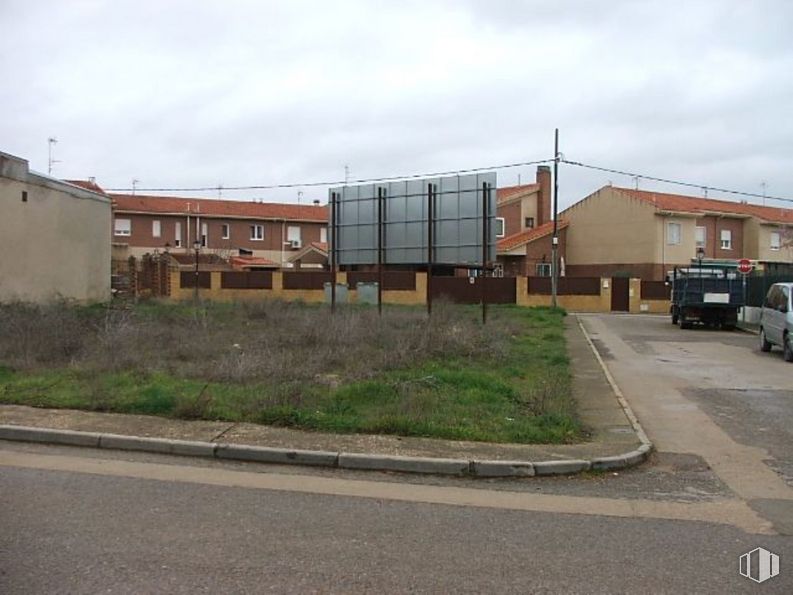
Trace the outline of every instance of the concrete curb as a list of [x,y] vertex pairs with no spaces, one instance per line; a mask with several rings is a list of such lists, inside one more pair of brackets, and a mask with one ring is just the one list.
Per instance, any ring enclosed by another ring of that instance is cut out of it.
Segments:
[[279,464],[306,465],[348,469],[478,477],[482,478],[546,476],[551,475],[569,475],[592,469],[619,469],[641,463],[650,451],[649,447],[644,447],[623,455],[588,460],[557,460],[533,462],[527,461],[453,459],[287,449],[255,446],[131,436],[8,425],[0,425],[0,440],[30,442],[120,450]]
[[641,443],[637,449],[619,455],[594,458],[590,460],[512,461],[504,460],[475,460],[398,456],[374,454],[303,450],[132,436],[0,424],[0,440],[31,442],[202,457],[279,464],[306,465],[348,469],[478,477],[478,478],[525,477],[574,474],[590,470],[607,470],[622,469],[640,464],[647,459],[653,447],[613,378],[578,316],[578,325],[602,369],[618,401]]

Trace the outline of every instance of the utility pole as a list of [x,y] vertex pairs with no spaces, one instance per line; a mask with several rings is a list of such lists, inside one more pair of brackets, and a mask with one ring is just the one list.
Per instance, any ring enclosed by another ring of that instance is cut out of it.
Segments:
[[767,185],[766,181],[762,181],[760,185],[761,185],[762,191],[762,203],[764,207],[766,204],[766,189]]
[[61,162],[53,158],[53,152],[54,146],[59,141],[54,137],[49,137],[48,140],[48,175],[52,175],[53,164]]
[[558,175],[559,153],[559,131],[557,127],[555,130],[554,157],[554,169],[553,176],[554,180],[553,197],[553,224],[552,247],[552,259],[551,270],[552,278],[551,282],[552,290],[552,307],[557,307],[558,281],[558,227],[557,220],[558,198]]
[[139,182],[139,180],[137,179],[133,179],[132,182],[132,195],[134,196],[136,193],[136,187]]
[[344,167],[345,173],[345,185],[349,183],[349,165],[345,165]]

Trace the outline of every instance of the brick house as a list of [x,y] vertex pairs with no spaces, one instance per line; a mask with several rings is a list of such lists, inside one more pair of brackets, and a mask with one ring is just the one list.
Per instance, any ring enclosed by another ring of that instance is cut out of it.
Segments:
[[793,262],[793,248],[785,242],[793,233],[793,209],[606,186],[563,211],[559,216],[569,223],[563,244],[566,256],[566,272],[568,276],[629,276],[650,280],[662,280],[672,267],[690,265],[701,247],[704,260],[726,262],[747,258],[761,262]]
[[[552,231],[553,227],[551,205],[552,180],[550,168],[546,166],[538,166],[535,183],[498,189],[497,202],[497,264],[501,274],[507,276],[540,275],[550,275]],[[559,224],[562,230],[567,226]],[[561,239],[560,235],[560,246],[564,244]]]
[[118,194],[109,194],[114,202],[112,231],[114,258],[119,259],[155,251],[177,253],[192,252],[195,240],[199,240],[202,253],[213,253],[228,259],[235,256],[254,257],[260,266],[292,267],[291,257],[310,245],[327,242],[328,210],[316,201],[311,205],[306,205]]

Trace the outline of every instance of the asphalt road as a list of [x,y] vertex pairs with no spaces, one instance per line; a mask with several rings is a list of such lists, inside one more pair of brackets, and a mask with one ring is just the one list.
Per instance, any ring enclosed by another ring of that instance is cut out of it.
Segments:
[[[286,467],[0,442],[0,593],[363,592],[435,592],[694,593],[793,593],[793,491],[790,484],[792,366],[754,350],[754,337],[737,333],[682,331],[655,317],[587,316],[584,322],[607,360],[609,368],[659,450],[649,463],[631,471],[558,478],[483,481]],[[781,556],[780,575],[759,586],[738,575],[738,556],[760,545]]]
[[[265,489],[208,485],[200,480],[184,482],[21,467],[1,467],[2,505],[0,516],[0,593],[364,592],[369,591],[550,592],[609,593],[618,592],[751,592],[758,587],[737,575],[737,556],[759,545],[789,559],[793,558],[791,537],[751,534],[726,524],[509,510],[484,506],[443,505],[350,496],[336,496]],[[767,581],[762,590],[769,593],[791,592],[793,572]],[[27,456],[54,454],[69,461],[68,449],[28,447]],[[157,464],[178,465],[175,460],[147,455],[138,464],[142,470]],[[236,466],[227,473],[246,473]]]

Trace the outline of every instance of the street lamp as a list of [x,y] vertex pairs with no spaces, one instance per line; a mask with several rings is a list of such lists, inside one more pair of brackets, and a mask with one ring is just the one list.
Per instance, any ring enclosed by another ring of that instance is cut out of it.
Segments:
[[201,246],[200,240],[196,239],[193,244],[193,246],[195,253],[195,268],[194,291],[194,299],[197,305],[199,296],[199,254]]

